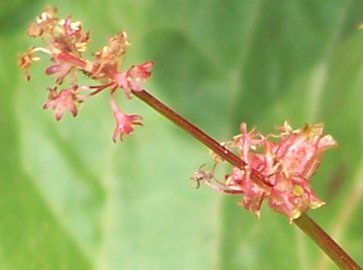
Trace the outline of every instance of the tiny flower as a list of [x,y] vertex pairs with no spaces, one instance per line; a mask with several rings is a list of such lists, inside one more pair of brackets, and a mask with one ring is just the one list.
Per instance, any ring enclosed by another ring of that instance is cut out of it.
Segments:
[[138,91],[142,90],[140,83],[146,81],[151,75],[151,68],[153,67],[153,63],[149,61],[148,61],[141,64],[132,66],[127,72],[127,74],[126,79],[128,83],[128,87],[124,89],[130,89],[133,91]]
[[129,115],[125,114],[118,108],[116,104],[113,96],[111,96],[111,107],[112,111],[116,124],[116,126],[113,135],[113,140],[115,143],[119,137],[121,141],[122,140],[124,135],[131,135],[133,131],[134,130],[133,125],[138,125],[142,126],[142,117],[139,115]]
[[82,53],[86,51],[90,40],[90,33],[88,30],[86,33],[82,33],[78,35],[76,41],[74,42],[74,46],[77,52]]
[[41,15],[37,17],[35,22],[31,23],[28,28],[28,35],[32,37],[37,37],[41,36],[45,33],[51,33],[57,21],[56,15],[57,11],[56,8],[48,6],[45,9],[41,14]]
[[118,73],[114,75],[114,78],[119,86],[124,89],[126,94],[130,96],[131,91],[141,91],[142,89],[141,83],[146,81],[151,75],[151,69],[153,65],[152,61],[148,61],[141,64],[131,66],[127,71],[122,73]]
[[51,44],[55,49],[55,50],[59,49],[64,51],[71,52],[77,56],[81,56],[81,54],[87,50],[88,44],[90,40],[89,31],[84,33],[82,31],[82,26],[80,21],[72,21],[72,17],[68,16],[65,20],[60,20],[59,24],[64,27],[58,29],[58,36],[56,36]]
[[29,80],[30,80],[30,75],[29,70],[32,63],[34,61],[40,59],[33,56],[35,47],[32,47],[28,49],[26,53],[22,54],[18,59],[18,64],[20,68],[24,71],[26,79]]
[[252,211],[256,216],[260,216],[260,209],[263,201],[268,193],[265,189],[257,184],[251,179],[249,170],[241,170],[237,168],[233,168],[233,172],[227,176],[226,184],[229,189],[237,191],[245,195],[240,203],[243,207],[248,210]]
[[46,109],[50,109],[48,108],[55,110],[55,117],[57,121],[61,120],[63,116],[65,110],[67,110],[75,117],[78,113],[76,104],[81,102],[81,97],[77,96],[77,95],[74,88],[71,88],[62,90],[58,93],[55,89],[51,89],[49,90],[49,94],[48,101],[44,104],[43,108]]
[[333,138],[329,135],[323,136],[323,124],[307,125],[302,129],[292,131],[290,126],[285,122],[284,127],[280,128],[282,132],[280,143],[276,144],[274,151],[276,155],[281,159],[281,164],[284,168],[286,174],[291,175],[299,175],[309,179],[315,172],[320,162],[320,159],[324,151],[337,145]]
[[64,27],[65,36],[66,36],[70,37],[75,36],[79,34],[81,30],[81,24],[79,21],[73,22],[72,21],[72,17],[70,16],[69,15],[66,19],[62,20],[58,23]]
[[309,209],[315,209],[320,207],[325,204],[323,201],[316,196],[311,187],[308,179],[296,176],[297,177],[286,178],[281,175],[275,186],[273,188],[269,197],[268,202],[271,208],[278,212],[283,214],[289,217],[290,221],[299,217],[301,214]]
[[123,55],[125,54],[126,50],[130,45],[130,44],[127,39],[127,32],[123,31],[109,38],[109,42],[107,46],[105,46],[101,49],[95,53],[96,62],[102,69],[104,66],[108,66],[113,67],[117,69],[117,65],[119,65],[122,63]]

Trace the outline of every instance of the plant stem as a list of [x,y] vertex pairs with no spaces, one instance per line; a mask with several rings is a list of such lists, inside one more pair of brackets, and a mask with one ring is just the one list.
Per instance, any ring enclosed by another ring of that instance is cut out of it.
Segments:
[[[160,101],[153,96],[145,90],[139,91],[133,91],[133,94],[153,108],[167,118],[172,122],[178,126],[191,135],[206,146],[223,159],[227,161],[234,166],[239,168],[243,170],[246,163],[242,160],[235,154],[215,140],[199,128],[190,122],[182,116]],[[267,191],[271,188],[261,179],[263,179],[259,172],[251,168],[251,176],[254,181],[261,186],[263,186]]]
[[294,220],[294,223],[314,241],[336,264],[340,268],[344,270],[361,270],[362,268],[341,248],[321,227],[310,218],[307,214],[303,213],[299,218]]
[[134,96],[135,95],[178,126],[184,130],[212,150],[221,157],[229,162],[236,167],[240,167],[246,165],[240,158],[218,142],[208,135],[203,131],[183,117],[179,114],[163,103],[146,91],[142,90],[143,91],[133,92]]
[[[206,146],[222,158],[234,166],[244,170],[246,163],[236,155],[186,119],[166,105],[144,90],[139,91],[133,91],[133,94],[181,128]],[[305,233],[343,270],[363,270],[318,224],[317,224],[304,212],[299,218],[294,220],[294,223]],[[262,180],[262,178],[257,171],[252,171],[253,179],[256,183],[265,185]]]

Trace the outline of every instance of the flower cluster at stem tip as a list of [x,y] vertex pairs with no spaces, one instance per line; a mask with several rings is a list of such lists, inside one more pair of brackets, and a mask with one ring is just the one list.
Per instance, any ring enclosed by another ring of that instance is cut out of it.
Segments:
[[203,182],[217,191],[232,194],[244,194],[240,204],[246,209],[251,211],[259,217],[262,203],[266,199],[270,207],[275,211],[287,216],[291,222],[309,209],[315,209],[325,204],[322,200],[316,196],[310,185],[310,179],[317,169],[324,151],[337,145],[335,141],[330,135],[323,135],[323,124],[307,125],[302,129],[293,130],[286,121],[283,126],[278,128],[279,134],[270,134],[266,136],[254,129],[248,131],[246,123],[242,123],[240,127],[240,134],[224,144],[236,152],[244,163],[242,168],[233,167],[232,171],[226,175],[223,181],[219,180],[215,175],[215,168],[222,161],[220,157],[212,153],[214,160],[214,167],[210,170],[204,169],[203,165],[192,177],[193,181]]
[[[45,69],[45,74],[55,77],[55,85],[48,89],[48,100],[44,105],[44,109],[54,109],[56,120],[61,120],[65,111],[69,111],[74,117],[78,114],[79,105],[84,102],[86,98],[94,96],[106,90],[110,92],[110,105],[116,124],[112,139],[116,142],[118,138],[122,139],[124,135],[130,135],[134,129],[134,125],[142,125],[142,117],[138,115],[127,115],[116,105],[115,94],[117,90],[122,89],[128,98],[132,98],[132,91],[142,91],[141,83],[147,80],[151,75],[152,62],[148,61],[131,67],[122,73],[119,68],[122,63],[125,52],[130,45],[128,41],[126,32],[121,32],[109,38],[108,44],[96,52],[93,60],[86,59],[83,55],[87,50],[90,39],[90,32],[82,32],[82,24],[78,21],[73,21],[71,16],[61,19],[57,17],[57,10],[53,7],[46,7],[44,11],[29,25],[27,33],[30,37],[42,39],[43,47],[32,47],[19,57],[18,63],[25,73],[26,79],[30,80],[29,70],[32,63],[40,59],[36,54],[43,53],[50,55],[51,65]],[[80,73],[97,82],[97,85],[79,85],[77,77]],[[66,78],[69,85],[63,87]]]

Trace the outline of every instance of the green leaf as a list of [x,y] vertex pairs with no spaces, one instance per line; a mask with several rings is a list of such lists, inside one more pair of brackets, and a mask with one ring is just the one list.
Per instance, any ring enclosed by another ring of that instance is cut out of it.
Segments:
[[[203,186],[198,190],[192,189],[189,178],[200,165],[210,160],[207,149],[135,98],[122,104],[126,111],[143,114],[145,125],[121,143],[114,144],[111,139],[114,126],[107,95],[88,100],[74,120],[69,114],[60,122],[56,122],[52,111],[43,111],[42,106],[46,98],[46,88],[52,85],[52,80],[44,76],[45,61],[31,67],[32,80],[26,83],[16,64],[16,56],[34,42],[24,34],[27,25],[42,9],[43,3],[36,2],[30,7],[26,1],[6,2],[0,14],[0,51],[0,96],[0,190],[1,194],[0,251],[0,269],[7,269],[229,269],[337,269],[310,240],[285,218],[263,206],[261,220],[237,205],[241,197],[218,194]],[[359,262],[363,265],[363,239],[361,231],[363,224],[363,108],[363,32],[356,27],[363,21],[363,5],[358,1],[218,1],[105,0],[101,2],[87,0],[78,2],[57,0],[52,3],[57,6],[60,16],[72,15],[91,31],[94,51],[103,45],[108,37],[120,30],[127,30],[132,43],[125,65],[150,60],[155,62],[152,79],[146,86],[150,91],[220,141],[227,140],[237,132],[241,121],[269,133],[287,119],[295,129],[307,122],[324,122],[326,131],[338,141],[339,147],[327,154],[312,181],[317,193],[328,205],[312,212],[311,216],[324,228]]]

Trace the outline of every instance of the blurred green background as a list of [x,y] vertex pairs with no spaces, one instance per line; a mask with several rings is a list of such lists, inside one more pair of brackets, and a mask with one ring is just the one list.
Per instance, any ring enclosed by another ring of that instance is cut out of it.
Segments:
[[75,119],[68,115],[58,124],[54,119],[53,112],[41,110],[52,80],[43,76],[47,61],[33,65],[31,82],[26,82],[16,65],[16,57],[35,42],[25,35],[26,27],[40,12],[47,3],[58,7],[60,17],[72,14],[76,20],[83,20],[84,29],[92,29],[91,51],[95,51],[105,43],[108,37],[121,30],[127,30],[133,46],[129,49],[125,66],[151,59],[156,63],[147,89],[220,141],[226,140],[237,133],[241,120],[266,132],[271,132],[286,119],[296,128],[307,122],[325,122],[326,133],[333,134],[340,146],[328,152],[312,184],[327,206],[311,212],[311,216],[334,237],[359,262],[363,264],[363,89],[363,31],[358,30],[358,25],[363,22],[363,4],[361,0],[350,1],[334,0],[326,1],[304,0],[278,1],[258,0],[254,1],[228,0],[117,0],[51,1],[1,0],[0,7],[0,269],[98,269],[102,270],[125,269],[307,269],[336,269],[314,244],[284,217],[263,208],[261,220],[238,206],[239,197],[218,194],[207,188],[193,189],[189,178],[198,167],[210,159],[207,149],[135,98],[122,104],[128,113],[141,113],[144,118],[144,127],[136,129],[135,134],[121,143],[114,144],[111,139],[114,124],[106,95],[89,100]]

